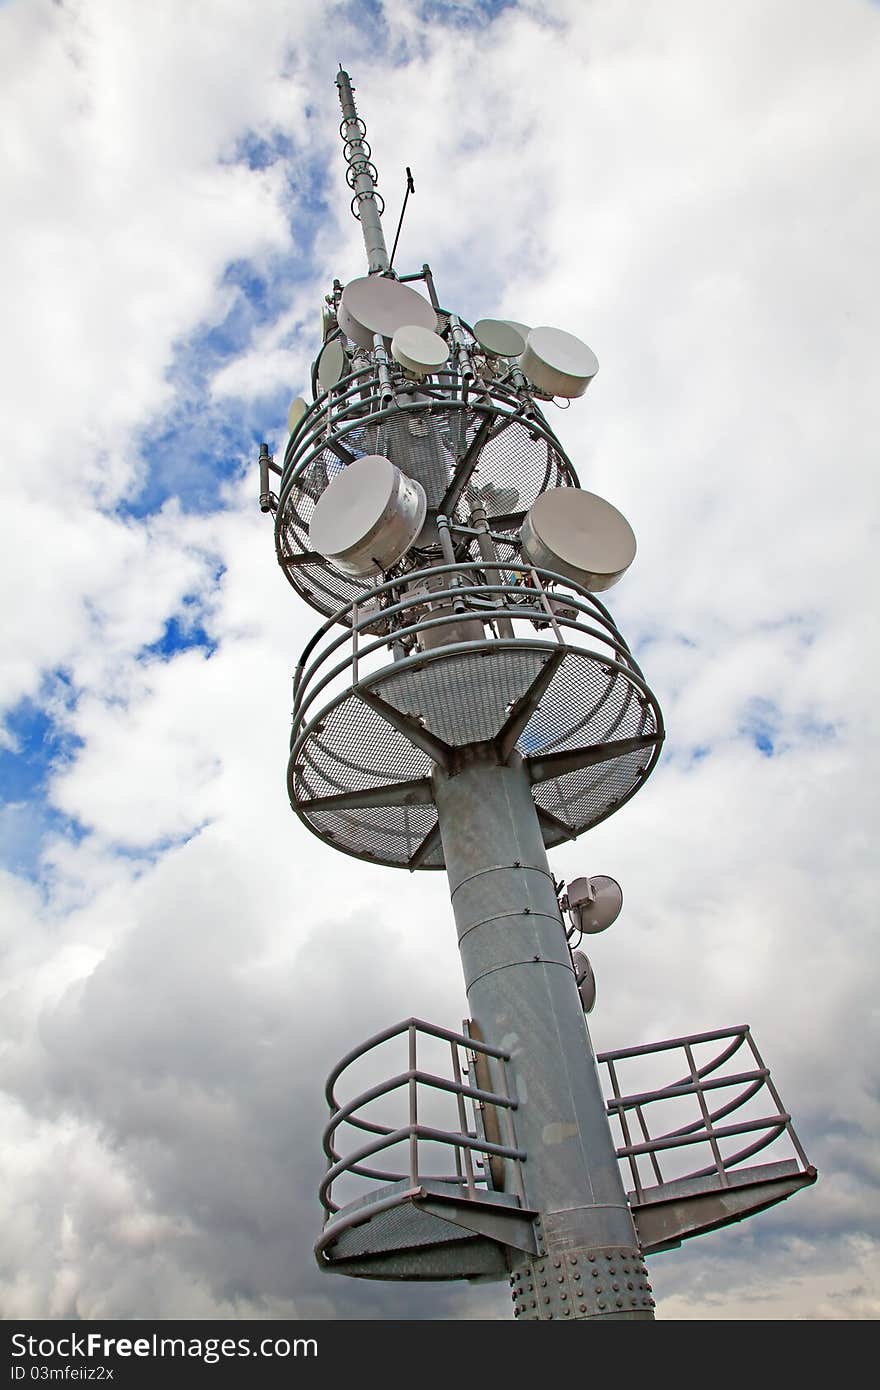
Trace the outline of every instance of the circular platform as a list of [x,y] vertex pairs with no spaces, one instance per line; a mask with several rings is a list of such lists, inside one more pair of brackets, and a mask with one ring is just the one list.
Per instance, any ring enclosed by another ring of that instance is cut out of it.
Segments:
[[634,662],[610,659],[606,653],[546,640],[490,640],[444,647],[396,662],[341,691],[325,704],[302,690],[298,706],[303,712],[289,761],[288,786],[292,805],[311,831],[341,851],[386,865],[440,870],[445,864],[431,792],[430,773],[442,750],[495,741],[500,748],[518,710],[528,712],[513,744],[525,760],[533,781],[533,794],[548,847],[574,837],[608,816],[635,793],[655,764],[663,737],[662,717]]

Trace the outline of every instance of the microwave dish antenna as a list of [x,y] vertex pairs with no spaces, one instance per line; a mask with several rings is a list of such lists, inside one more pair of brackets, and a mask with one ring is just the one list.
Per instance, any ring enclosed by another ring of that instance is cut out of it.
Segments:
[[437,315],[429,302],[407,285],[385,277],[362,277],[349,282],[344,288],[338,310],[338,324],[348,338],[365,350],[374,350],[376,335],[389,342],[400,328],[414,325],[433,331],[437,329]]
[[348,575],[364,577],[387,571],[405,555],[422,529],[427,507],[424,489],[418,481],[407,477],[384,455],[368,455],[360,458],[341,471],[320,496],[309,527],[312,547]]
[[583,396],[598,370],[599,363],[591,348],[574,335],[553,327],[539,326],[529,332],[524,350],[520,358],[520,366],[527,379],[539,390],[549,395],[572,399]]
[[636,538],[627,520],[613,505],[596,495],[581,489],[555,488],[542,493],[528,511],[520,532],[523,551],[536,566],[550,570],[581,585],[593,593],[605,591],[616,584],[632,563],[636,552]]

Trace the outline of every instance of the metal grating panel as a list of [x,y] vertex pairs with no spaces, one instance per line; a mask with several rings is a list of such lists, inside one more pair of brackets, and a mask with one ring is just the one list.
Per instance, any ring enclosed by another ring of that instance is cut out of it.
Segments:
[[451,745],[458,746],[494,738],[505,723],[511,704],[527,692],[548,658],[544,652],[528,647],[518,650],[489,648],[485,650],[431,661],[422,669],[411,668],[389,677],[373,687],[385,700],[404,713],[421,717],[426,728]]
[[[370,429],[368,436],[376,441],[371,452],[383,453],[404,472],[421,483],[425,490],[429,508],[436,509],[445,492],[456,466],[456,443],[455,418],[462,413],[413,411],[403,412]],[[467,412],[465,449],[475,433],[478,422],[471,412]]]
[[600,656],[571,649],[565,658],[519,741],[519,746],[523,754],[556,751],[656,732],[656,715],[651,705],[625,673],[607,664]]
[[[533,788],[533,795],[537,805],[580,833],[606,817],[634,792],[644,778],[640,770],[647,767],[653,752],[649,749],[623,755],[610,762],[577,770],[539,784]],[[560,836],[550,842],[557,843],[564,837]]]
[[[573,485],[573,474],[562,454],[543,437],[536,438],[522,420],[512,420],[484,445],[480,453],[478,466],[471,481],[487,511],[489,518],[527,510],[541,493],[552,487]],[[466,523],[470,507],[465,493],[456,512],[458,518]]]
[[475,1239],[460,1227],[420,1210],[408,1202],[376,1214],[362,1224],[342,1232],[328,1249],[333,1260],[350,1258],[365,1254],[376,1254],[393,1250],[403,1250],[449,1242],[458,1242]]
[[[304,811],[304,817],[312,829],[335,847],[355,855],[393,866],[405,866],[425,837],[437,822],[437,813],[433,806],[400,807],[386,806],[333,811],[327,810]],[[433,867],[443,867],[443,860]]]
[[291,759],[292,796],[299,801],[415,779],[428,774],[432,765],[428,757],[365,705],[353,692],[327,711],[312,727]]

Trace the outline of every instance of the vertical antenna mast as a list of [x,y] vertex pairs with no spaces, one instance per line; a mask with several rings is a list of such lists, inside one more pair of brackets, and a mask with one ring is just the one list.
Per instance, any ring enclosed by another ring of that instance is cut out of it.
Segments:
[[343,117],[339,132],[345,143],[344,153],[348,168],[346,179],[353,192],[351,211],[361,224],[370,274],[388,272],[391,267],[380,218],[385,205],[381,195],[377,193],[378,173],[370,158],[371,150],[366,138],[365,123],[358,117],[349,74],[340,67],[336,80]]

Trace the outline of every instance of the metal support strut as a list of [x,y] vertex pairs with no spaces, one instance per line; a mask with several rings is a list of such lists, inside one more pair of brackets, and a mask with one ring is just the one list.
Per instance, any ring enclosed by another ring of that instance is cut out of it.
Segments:
[[456,774],[435,768],[433,784],[471,1015],[482,1039],[508,1053],[511,1083],[517,1102],[517,1142],[527,1155],[523,1176],[527,1205],[539,1212],[539,1256],[530,1263],[517,1264],[511,1278],[516,1315],[526,1319],[653,1318],[653,1302],[606,1115],[605,1106],[529,780],[517,753],[506,766],[478,758]]

